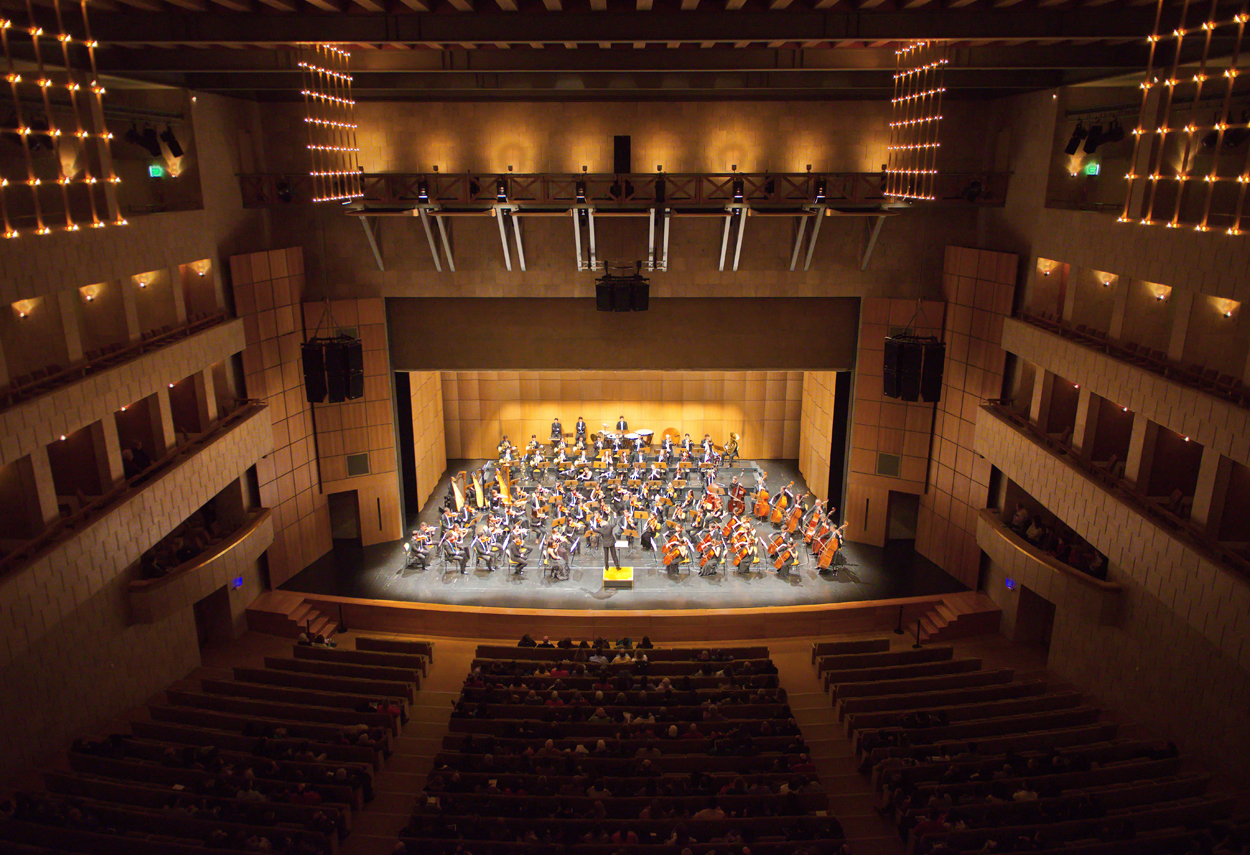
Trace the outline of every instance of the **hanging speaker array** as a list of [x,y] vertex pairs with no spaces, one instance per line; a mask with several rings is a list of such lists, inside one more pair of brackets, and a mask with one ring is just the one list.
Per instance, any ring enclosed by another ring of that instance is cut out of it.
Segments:
[[331,338],[316,337],[303,344],[302,353],[306,398],[311,403],[335,403],[362,398],[364,394],[363,371],[363,350],[361,340],[341,335]]
[[883,390],[885,397],[910,401],[938,402],[941,396],[945,350],[945,344],[931,336],[897,335],[886,338],[884,359]]

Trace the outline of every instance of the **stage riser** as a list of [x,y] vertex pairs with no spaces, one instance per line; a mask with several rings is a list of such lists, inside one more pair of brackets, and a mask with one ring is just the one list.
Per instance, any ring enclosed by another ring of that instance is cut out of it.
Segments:
[[349,630],[436,636],[514,640],[524,634],[579,638],[640,636],[647,635],[673,642],[724,641],[752,639],[810,637],[889,630],[896,628],[902,604],[904,627],[911,633],[920,617],[935,611],[943,596],[929,597],[769,609],[675,610],[666,612],[606,611],[600,612],[510,609],[465,609],[308,595],[306,601],[328,615],[339,616]]

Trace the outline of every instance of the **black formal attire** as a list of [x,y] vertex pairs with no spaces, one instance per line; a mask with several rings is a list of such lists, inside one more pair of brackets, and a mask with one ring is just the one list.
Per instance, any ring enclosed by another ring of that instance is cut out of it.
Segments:
[[605,570],[609,568],[609,558],[612,564],[618,569],[620,568],[619,558],[616,545],[616,536],[617,522],[615,518],[605,518],[596,528],[599,535],[604,554],[604,560]]

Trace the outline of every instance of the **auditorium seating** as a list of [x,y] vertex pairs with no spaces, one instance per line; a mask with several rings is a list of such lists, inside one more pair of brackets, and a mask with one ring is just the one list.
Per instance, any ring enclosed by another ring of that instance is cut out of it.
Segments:
[[[1044,676],[1019,677],[1008,669],[982,670],[979,660],[957,657],[952,647],[813,653],[817,672],[824,677],[834,706],[854,743],[861,769],[881,794],[880,811],[896,825],[911,854],[1062,849],[1064,853],[1186,852],[1208,825],[1228,819],[1235,804],[1231,797],[1207,792],[1210,777],[1186,768],[1173,746],[1153,740],[1116,740],[1118,728],[1076,690],[1050,685]],[[960,670],[935,675],[918,669],[965,662]],[[918,670],[909,676],[896,673],[907,666]],[[897,671],[881,680],[881,670]]]
[[[299,652],[324,649],[296,646],[292,657],[266,657],[266,668],[235,667],[232,679],[201,677],[198,691],[180,686],[165,690],[163,702],[150,704],[150,719],[132,721],[129,732],[76,741],[65,768],[45,773],[43,792],[23,792],[15,795],[13,817],[0,820],[0,853],[72,852],[111,855],[189,855],[209,849],[225,853],[271,851],[292,855],[336,855],[353,826],[353,816],[373,798],[373,779],[408,713],[432,646],[416,642],[381,652],[368,648],[323,648],[332,654],[324,659]],[[373,669],[352,660],[391,657],[386,678],[341,676],[342,667]],[[301,663],[299,672],[267,666],[283,662]]]
[[839,853],[845,845],[840,825],[829,813],[829,798],[821,787],[766,648],[746,647],[715,651],[664,648],[630,651],[635,662],[590,662],[590,650],[479,645],[430,776],[400,840],[407,853],[535,853],[662,853],[734,851],[745,842],[753,853]]

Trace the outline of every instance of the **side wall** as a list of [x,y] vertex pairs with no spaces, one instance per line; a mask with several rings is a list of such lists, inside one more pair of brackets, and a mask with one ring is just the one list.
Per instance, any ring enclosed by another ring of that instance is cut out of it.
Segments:
[[841,496],[829,496],[829,473],[831,462],[831,440],[837,372],[808,371],[803,373],[799,447],[798,457],[800,470],[810,490],[822,501],[841,502]]
[[440,372],[409,372],[409,381],[414,447],[413,453],[416,473],[417,495],[413,504],[423,507],[432,494],[447,466],[447,458],[443,386]]

